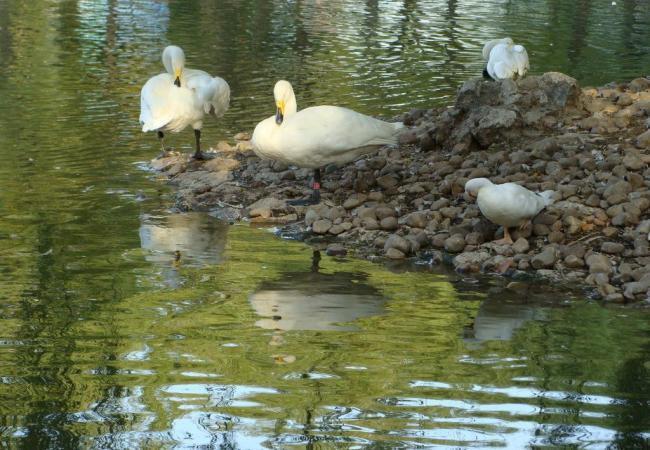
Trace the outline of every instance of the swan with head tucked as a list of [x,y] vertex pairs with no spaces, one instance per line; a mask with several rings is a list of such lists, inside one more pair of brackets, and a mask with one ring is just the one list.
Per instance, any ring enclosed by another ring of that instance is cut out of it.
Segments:
[[489,41],[484,45],[482,53],[487,65],[483,72],[484,77],[496,80],[523,77],[530,68],[528,56],[525,48],[521,45],[516,45],[511,38],[496,39]]
[[264,120],[257,125],[252,135],[252,143],[255,153],[262,158],[276,160],[295,166],[314,169],[314,179],[312,195],[309,199],[292,203],[297,204],[311,204],[320,202],[320,168],[328,164],[341,165],[352,161],[383,146],[396,144],[400,131],[404,126],[400,123],[388,123],[362,114],[346,108],[333,106],[315,106],[298,111],[295,95],[291,85],[288,81],[282,80],[275,83],[274,96],[277,109],[275,115]]
[[554,191],[550,190],[539,193],[533,192],[515,183],[494,184],[486,178],[477,178],[466,181],[465,192],[476,199],[479,209],[484,216],[494,223],[504,227],[504,238],[497,242],[512,244],[512,239],[507,228],[517,226],[524,227],[543,209],[553,203],[553,197]]
[[142,88],[140,120],[143,132],[152,131],[157,131],[164,153],[164,131],[179,132],[189,126],[194,129],[196,148],[194,158],[203,160],[204,156],[200,149],[200,137],[204,116],[208,114],[218,117],[222,116],[229,107],[230,89],[226,81],[219,77],[213,77],[201,70],[185,68],[185,56],[183,50],[176,46],[167,46],[162,53],[162,61],[167,73],[157,75],[149,79]]

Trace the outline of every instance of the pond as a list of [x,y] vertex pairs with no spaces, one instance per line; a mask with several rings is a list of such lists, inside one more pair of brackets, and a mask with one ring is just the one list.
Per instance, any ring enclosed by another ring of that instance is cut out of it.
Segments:
[[[1,448],[490,448],[648,448],[650,435],[650,314],[639,308],[608,307],[589,301],[581,291],[560,286],[508,285],[508,280],[468,279],[425,264],[387,266],[354,259],[331,259],[300,243],[278,239],[270,230],[224,223],[204,213],[173,212],[173,192],[146,167],[159,148],[154,135],[139,132],[139,89],[148,77],[161,71],[160,50],[170,42],[184,47],[189,65],[222,75],[232,86],[232,107],[223,119],[205,123],[206,147],[252,127],[273,112],[271,88],[279,77],[293,81],[300,106],[332,103],[388,118],[413,108],[447,104],[463,80],[481,73],[480,46],[489,38],[509,35],[529,49],[533,73],[562,70],[587,85],[634,78],[650,68],[650,5],[643,0],[419,1],[172,1],[116,0],[92,1],[0,0],[0,435]],[[193,135],[189,130],[169,138],[169,145],[190,152]]]

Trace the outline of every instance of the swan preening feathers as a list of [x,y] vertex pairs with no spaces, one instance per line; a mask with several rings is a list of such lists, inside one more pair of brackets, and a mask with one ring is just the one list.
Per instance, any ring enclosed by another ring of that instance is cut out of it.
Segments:
[[487,65],[484,71],[484,75],[495,80],[523,77],[530,68],[529,63],[528,55],[525,48],[521,45],[516,45],[511,38],[503,38],[489,41],[484,45],[482,53]]
[[162,53],[162,61],[166,71],[149,79],[142,88],[140,120],[143,132],[152,131],[157,131],[164,152],[163,138],[164,131],[179,132],[189,125],[194,129],[196,144],[195,159],[201,159],[205,156],[200,151],[200,137],[204,116],[210,114],[219,117],[223,115],[229,107],[230,95],[230,89],[226,81],[219,77],[213,77],[204,71],[193,69],[185,68],[185,56],[183,50],[176,46],[167,46]]
[[513,243],[507,228],[517,226],[525,226],[543,209],[554,202],[553,196],[554,191],[546,191],[539,193],[533,192],[515,183],[494,184],[486,178],[476,178],[468,181],[465,186],[465,192],[476,199],[479,209],[484,216],[494,223],[503,226],[504,232],[504,238],[501,243]]
[[263,158],[277,160],[300,167],[315,169],[312,197],[303,204],[318,203],[320,199],[320,167],[333,163],[339,165],[350,162],[385,145],[396,144],[402,127],[402,123],[389,123],[367,116],[346,108],[333,106],[315,106],[298,111],[295,95],[291,84],[287,81],[282,80],[275,83],[274,92],[276,114],[264,120],[257,125],[252,136],[253,149],[257,155]]

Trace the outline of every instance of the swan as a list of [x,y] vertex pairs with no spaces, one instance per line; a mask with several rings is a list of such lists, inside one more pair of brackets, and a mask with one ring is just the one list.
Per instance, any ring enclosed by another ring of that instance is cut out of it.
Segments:
[[156,131],[164,153],[164,131],[179,132],[190,125],[194,130],[196,144],[195,159],[205,159],[205,155],[200,151],[200,142],[201,130],[205,114],[221,117],[229,107],[230,95],[230,89],[228,83],[220,77],[213,77],[201,70],[185,68],[185,56],[183,50],[176,46],[167,46],[162,53],[162,61],[166,71],[149,79],[142,88],[140,120],[143,132]]
[[524,76],[530,67],[529,62],[528,55],[525,48],[521,45],[515,45],[511,38],[505,38],[491,40],[484,45],[482,53],[487,65],[483,72],[484,77],[496,80],[520,77]]
[[520,226],[522,229],[528,225],[531,219],[537,215],[541,210],[553,203],[554,191],[550,190],[539,193],[533,192],[515,183],[494,184],[486,178],[477,178],[466,181],[465,192],[471,197],[476,198],[479,209],[484,216],[494,223],[504,227],[504,238],[496,243],[505,244],[512,244],[513,242],[508,230],[509,227]]
[[333,106],[316,106],[297,111],[297,104],[293,89],[289,81],[281,80],[274,85],[274,96],[277,109],[276,115],[263,120],[255,127],[252,138],[253,149],[258,156],[265,159],[278,160],[290,165],[314,169],[314,179],[311,198],[289,202],[291,204],[317,204],[320,200],[320,168],[328,164],[341,165],[352,161],[385,145],[396,144],[403,124],[386,122],[367,116],[346,108]]

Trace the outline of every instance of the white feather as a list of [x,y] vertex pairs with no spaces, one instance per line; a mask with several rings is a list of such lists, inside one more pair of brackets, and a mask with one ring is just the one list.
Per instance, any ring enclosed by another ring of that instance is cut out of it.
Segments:
[[540,211],[553,202],[553,191],[545,191],[540,194],[531,191],[515,183],[506,183],[497,185],[484,178],[478,178],[467,181],[465,188],[466,192],[476,195],[478,207],[483,215],[494,223],[506,227],[518,226],[536,216]]
[[402,124],[385,122],[359,113],[349,109],[335,106],[316,106],[297,111],[295,96],[290,84],[285,81],[279,81],[274,90],[276,104],[283,103],[285,107],[284,119],[280,125],[276,123],[275,116],[265,119],[256,126],[252,138],[253,149],[260,157],[271,159],[306,168],[317,168],[332,163],[340,165],[351,161],[384,145],[396,144]]
[[[229,107],[230,91],[229,86],[222,78],[212,77],[204,71],[184,68],[184,54],[180,48],[171,45],[163,51],[163,64],[168,72],[154,76],[146,82],[141,91],[141,107],[140,120],[143,132],[159,130],[178,132],[190,125],[195,129],[201,129],[205,113],[221,117]],[[180,87],[173,84],[177,73],[180,73]]]
[[490,41],[484,48],[484,58],[485,56],[485,51],[489,44],[493,44],[489,49],[489,56],[487,66],[487,73],[494,79],[506,79],[524,76],[530,68],[529,63],[528,55],[525,49],[522,45],[515,45],[510,38],[506,38],[500,42]]

